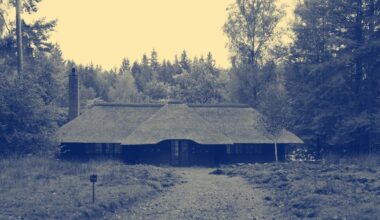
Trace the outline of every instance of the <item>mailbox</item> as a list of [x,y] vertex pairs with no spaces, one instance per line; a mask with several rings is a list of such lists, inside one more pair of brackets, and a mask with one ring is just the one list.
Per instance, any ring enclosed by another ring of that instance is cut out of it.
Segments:
[[94,174],[90,176],[90,182],[95,183],[97,180],[97,176],[98,175]]
[[95,203],[95,183],[97,180],[97,176],[96,174],[92,174],[91,176],[90,174],[90,182],[92,182],[92,202]]

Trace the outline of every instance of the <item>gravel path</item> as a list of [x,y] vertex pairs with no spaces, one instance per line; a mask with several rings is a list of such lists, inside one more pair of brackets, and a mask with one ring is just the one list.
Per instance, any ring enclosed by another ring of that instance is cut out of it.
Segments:
[[272,219],[267,217],[269,213],[274,216],[265,206],[265,202],[263,198],[266,196],[261,189],[254,189],[250,186],[240,177],[228,177],[224,175],[209,175],[212,169],[200,168],[178,168],[173,171],[184,177],[184,183],[177,185],[161,196],[135,206],[121,213],[117,213],[112,218],[119,219],[150,219],[154,220],[187,219],[254,219]]

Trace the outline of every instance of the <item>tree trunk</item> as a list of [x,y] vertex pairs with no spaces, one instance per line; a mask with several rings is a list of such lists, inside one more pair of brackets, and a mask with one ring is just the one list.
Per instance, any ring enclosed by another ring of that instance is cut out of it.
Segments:
[[22,39],[21,20],[21,0],[16,0],[16,26],[17,44],[17,57],[18,59],[17,68],[19,76],[22,72],[23,68],[23,63],[22,44]]
[[371,35],[375,32],[376,20],[374,16],[375,14],[375,4],[374,0],[370,0],[369,4],[368,17],[372,20],[369,23],[369,34],[371,38],[373,36]]
[[274,144],[275,152],[275,161],[278,162],[278,149],[277,142],[276,140]]
[[358,51],[363,44],[363,29],[362,24],[363,20],[362,1],[363,0],[358,0],[357,3],[356,15],[355,28],[355,32],[356,36],[355,37],[356,45],[355,70],[355,91],[358,99],[358,109],[360,112],[360,91],[361,83],[363,76],[363,65],[362,54],[358,54],[360,53]]
[[[361,54],[360,50],[363,45],[364,41],[363,32],[363,0],[357,0],[356,19],[355,24],[356,40],[356,44],[355,67],[355,81],[356,103],[357,107],[356,108],[357,114],[360,114],[364,109],[362,97],[363,93],[362,84],[364,74],[363,73],[363,54]],[[360,153],[363,143],[364,138],[363,137],[363,128],[359,126],[358,132],[359,134],[356,139],[357,144],[355,152],[356,154]]]

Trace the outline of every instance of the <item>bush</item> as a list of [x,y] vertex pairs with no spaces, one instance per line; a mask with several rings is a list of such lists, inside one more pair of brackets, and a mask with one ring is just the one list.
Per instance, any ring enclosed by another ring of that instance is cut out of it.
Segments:
[[55,132],[56,126],[55,120],[58,116],[56,108],[45,103],[41,95],[41,88],[34,81],[33,77],[21,77],[13,75],[0,74],[0,154],[24,154],[45,152],[55,150],[50,146],[54,146],[54,139],[52,134]]

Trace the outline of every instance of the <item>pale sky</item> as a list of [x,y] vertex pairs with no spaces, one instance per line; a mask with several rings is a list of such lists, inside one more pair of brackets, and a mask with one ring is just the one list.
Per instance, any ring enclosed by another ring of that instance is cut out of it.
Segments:
[[[140,60],[143,53],[150,54],[153,48],[157,51],[160,60],[165,59],[173,60],[175,54],[180,54],[184,48],[190,57],[205,55],[211,50],[218,66],[229,67],[228,51],[226,47],[227,37],[223,34],[222,27],[227,18],[226,7],[235,0],[110,0],[106,1],[92,0],[43,0],[39,5],[39,10],[36,16],[51,19],[58,18],[58,25],[55,32],[51,34],[52,40],[60,45],[65,59],[71,59],[81,64],[87,64],[91,63],[98,64],[107,69],[120,66],[123,57],[128,57],[131,61]],[[295,0],[281,0],[287,3]],[[290,6],[289,10],[294,9]]]

